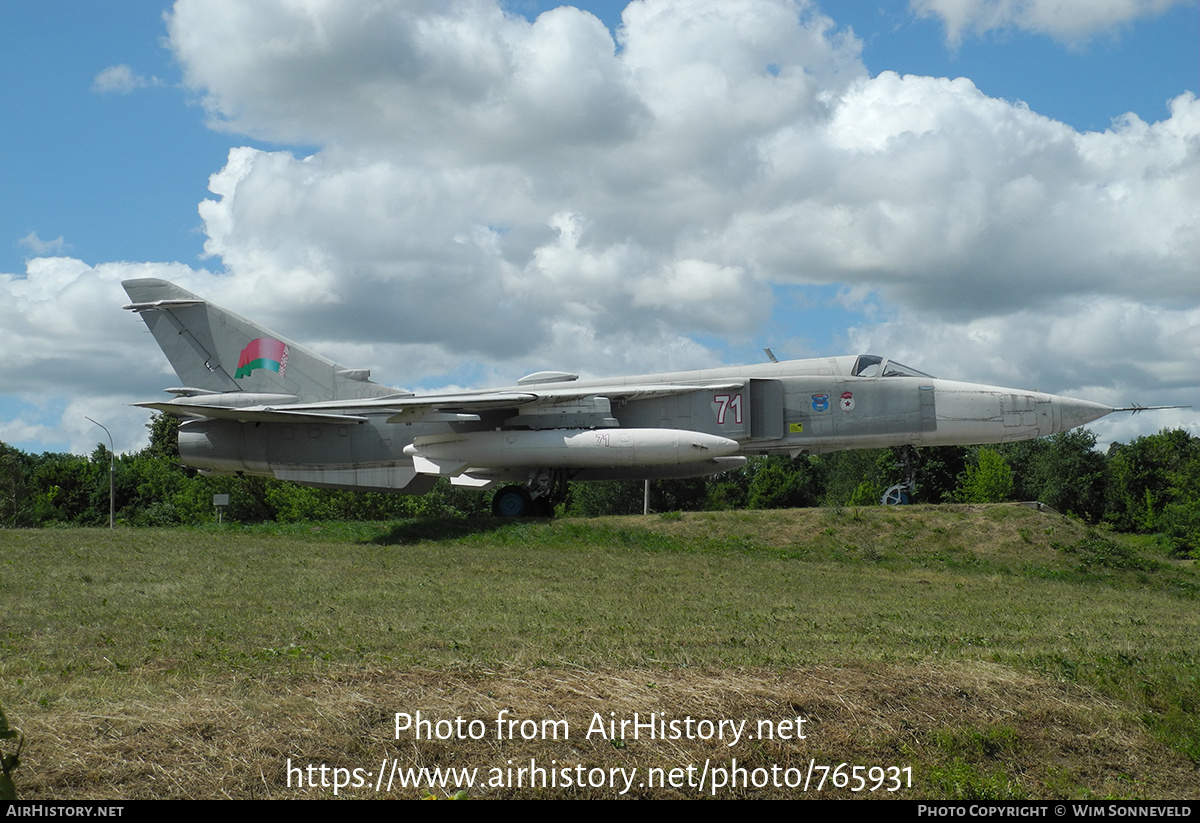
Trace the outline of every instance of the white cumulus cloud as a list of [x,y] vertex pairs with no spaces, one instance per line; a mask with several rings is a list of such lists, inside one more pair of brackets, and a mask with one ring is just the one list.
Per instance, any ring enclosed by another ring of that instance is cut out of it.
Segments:
[[1114,30],[1141,18],[1159,15],[1174,6],[1188,4],[1195,0],[910,0],[910,7],[918,16],[940,18],[945,26],[948,40],[952,45],[960,44],[965,33],[982,34],[990,30],[1015,28],[1046,35],[1060,41],[1075,44]]
[[137,73],[127,64],[118,64],[106,68],[97,74],[93,81],[93,91],[100,93],[106,93],[127,94],[141,88],[161,85],[161,81],[157,78],[144,76]]
[[1183,94],[1155,124],[1126,115],[1103,133],[1082,133],[1016,103],[988,97],[967,80],[866,73],[857,44],[809,3],[778,0],[632,3],[615,38],[585,11],[558,8],[530,23],[484,1],[396,6],[345,3],[197,5],[183,0],[170,20],[171,40],[191,84],[223,127],[324,146],[310,158],[238,148],[211,184],[216,197],[202,205],[212,253],[234,277],[255,283],[263,305],[290,306],[313,328],[367,340],[436,345],[494,363],[538,362],[585,370],[589,363],[555,363],[563,321],[589,338],[627,341],[622,363],[662,348],[662,334],[682,339],[699,332],[749,340],[772,309],[771,285],[838,284],[876,294],[885,304],[958,323],[1019,316],[1051,301],[1078,313],[1070,298],[1088,294],[1173,313],[1195,304],[1194,261],[1200,254],[1200,221],[1191,183],[1200,160],[1200,102]]

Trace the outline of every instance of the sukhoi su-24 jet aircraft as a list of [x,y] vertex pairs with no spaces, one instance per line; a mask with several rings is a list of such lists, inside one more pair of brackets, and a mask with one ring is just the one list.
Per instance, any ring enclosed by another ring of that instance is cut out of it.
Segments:
[[[818,453],[855,448],[988,444],[1034,438],[1066,431],[1122,409],[1056,395],[936,378],[877,355],[852,355],[587,381],[557,370],[533,373],[507,388],[420,396],[371,382],[368,370],[344,367],[160,278],[124,281],[131,302],[126,308],[141,316],[178,375],[182,386],[167,389],[174,399],[137,404],[180,417],[179,446],[182,463],[207,473],[270,476],[312,486],[422,494],[444,475],[455,484],[486,488],[505,483],[492,498],[498,515],[549,514],[569,481],[684,478],[710,475],[743,466],[749,455]],[[911,487],[890,490],[892,502],[902,502]]]

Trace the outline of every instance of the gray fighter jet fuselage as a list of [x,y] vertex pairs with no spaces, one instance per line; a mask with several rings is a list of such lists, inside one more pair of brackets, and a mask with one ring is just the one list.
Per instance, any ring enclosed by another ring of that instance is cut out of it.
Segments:
[[859,448],[988,444],[1042,437],[1074,428],[1118,410],[1101,404],[1038,392],[940,379],[875,355],[854,355],[593,380],[562,372],[538,372],[500,389],[419,396],[371,382],[367,370],[347,369],[168,282],[142,278],[123,282],[132,303],[126,307],[141,315],[184,385],[170,390],[172,401],[137,404],[181,417],[179,444],[182,463],[208,473],[265,475],[313,486],[421,494],[443,475],[456,484],[485,488],[509,482],[493,499],[497,514],[545,513],[569,480],[684,478],[708,475],[740,467],[750,455],[818,453]]

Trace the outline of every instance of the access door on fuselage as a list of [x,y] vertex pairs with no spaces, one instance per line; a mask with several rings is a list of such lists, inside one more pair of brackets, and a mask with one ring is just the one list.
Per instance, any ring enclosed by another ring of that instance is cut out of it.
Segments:
[[936,430],[935,391],[931,380],[905,376],[867,378],[860,380],[851,379],[842,383],[836,399],[831,398],[831,416],[836,436],[867,444],[877,441],[879,445],[909,444],[920,445],[923,434]]
[[789,382],[787,420],[789,442],[816,451],[845,448],[860,448],[904,444],[920,445],[923,435],[936,429],[935,392],[931,380],[904,376],[884,377],[838,378],[830,377],[802,378]]
[[782,381],[766,379],[751,379],[749,383],[750,407],[750,438],[755,441],[766,440],[777,440],[785,437],[787,433],[784,408],[784,387]]
[[[747,385],[730,389],[700,389],[662,397],[633,400],[615,407],[613,412],[624,428],[652,428],[697,431],[743,441],[751,437],[754,405],[754,390]],[[782,402],[778,416],[782,419]],[[760,381],[746,381],[753,384]]]

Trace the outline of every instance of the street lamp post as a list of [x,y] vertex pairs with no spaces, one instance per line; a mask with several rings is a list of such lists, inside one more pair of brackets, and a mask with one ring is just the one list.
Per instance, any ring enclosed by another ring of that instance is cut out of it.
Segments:
[[110,529],[115,529],[115,518],[114,513],[115,507],[114,484],[115,458],[115,448],[111,434],[108,429],[97,421],[89,417],[85,416],[85,418],[97,425],[105,431],[110,441],[110,466],[109,475],[110,509],[109,515]]

